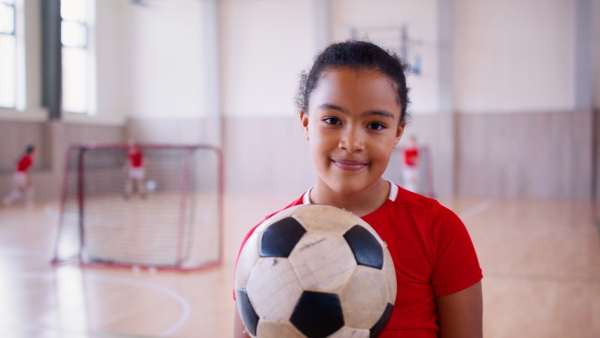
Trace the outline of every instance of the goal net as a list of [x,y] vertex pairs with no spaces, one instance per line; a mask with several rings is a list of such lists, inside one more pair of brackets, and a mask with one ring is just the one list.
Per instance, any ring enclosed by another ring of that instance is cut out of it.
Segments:
[[194,270],[220,264],[222,258],[223,184],[222,153],[218,148],[205,145],[182,146],[152,145],[138,145],[140,156],[132,155],[132,148],[126,144],[93,146],[71,146],[68,151],[65,165],[59,227],[55,247],[54,264],[75,261],[83,265],[136,266],[163,269]]

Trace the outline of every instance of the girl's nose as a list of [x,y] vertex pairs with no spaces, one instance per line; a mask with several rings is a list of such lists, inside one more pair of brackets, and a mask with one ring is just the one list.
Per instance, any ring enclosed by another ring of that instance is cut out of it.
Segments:
[[340,139],[339,144],[339,148],[347,151],[352,153],[356,152],[360,152],[365,149],[365,145],[364,136],[362,135],[360,130],[356,130],[356,128],[349,128],[344,131]]

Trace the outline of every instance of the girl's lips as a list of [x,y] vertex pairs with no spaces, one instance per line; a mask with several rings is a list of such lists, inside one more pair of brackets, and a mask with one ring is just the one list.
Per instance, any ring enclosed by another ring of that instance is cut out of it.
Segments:
[[333,163],[339,168],[343,170],[352,171],[356,171],[361,169],[367,166],[367,163],[363,162],[346,160],[332,160]]

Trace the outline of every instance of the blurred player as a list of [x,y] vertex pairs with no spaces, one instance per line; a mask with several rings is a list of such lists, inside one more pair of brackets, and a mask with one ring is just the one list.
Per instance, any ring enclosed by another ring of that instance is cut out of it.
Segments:
[[3,203],[6,207],[19,198],[24,197],[26,205],[31,206],[33,202],[33,191],[34,189],[29,171],[33,163],[33,159],[36,151],[34,145],[28,145],[24,154],[18,161],[13,177],[13,189],[3,198]]
[[133,191],[133,188],[135,184],[138,193],[143,198],[145,198],[147,194],[144,183],[145,174],[144,163],[144,156],[140,147],[132,141],[130,140],[128,150],[128,159],[126,167],[127,173],[127,179],[124,194],[125,199],[129,199]]
[[402,162],[403,166],[402,171],[404,186],[404,188],[408,190],[416,193],[419,185],[419,156],[420,158],[419,149],[417,143],[416,136],[412,135],[410,139],[408,145],[403,149],[402,158]]

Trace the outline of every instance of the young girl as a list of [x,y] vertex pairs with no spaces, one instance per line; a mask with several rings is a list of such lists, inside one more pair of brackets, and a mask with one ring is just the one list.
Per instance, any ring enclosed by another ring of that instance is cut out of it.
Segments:
[[402,167],[403,187],[408,190],[413,192],[417,192],[418,187],[419,183],[419,156],[420,158],[419,149],[417,143],[416,136],[411,136],[407,145],[403,150],[402,155]]
[[13,189],[3,198],[3,204],[7,206],[20,197],[24,196],[26,204],[29,206],[33,204],[33,186],[29,171],[32,166],[35,153],[35,146],[29,145],[26,149],[24,154],[19,160],[16,166],[13,176]]
[[134,183],[139,195],[143,198],[145,198],[147,193],[144,185],[145,171],[144,155],[141,149],[142,148],[131,139],[128,144],[128,160],[126,165],[127,177],[124,194],[125,199],[129,199],[133,191]]
[[[318,56],[310,72],[302,78],[298,101],[300,119],[317,174],[317,184],[285,208],[310,203],[331,205],[348,210],[359,216],[373,227],[387,244],[393,258],[397,277],[397,298],[392,315],[381,337],[482,337],[482,304],[481,285],[482,273],[472,243],[465,227],[455,214],[434,200],[408,191],[382,178],[393,150],[403,134],[407,119],[408,93],[405,76],[406,67],[399,58],[368,42],[350,41],[331,45]],[[234,337],[245,337],[243,324],[236,309],[234,329]]]

